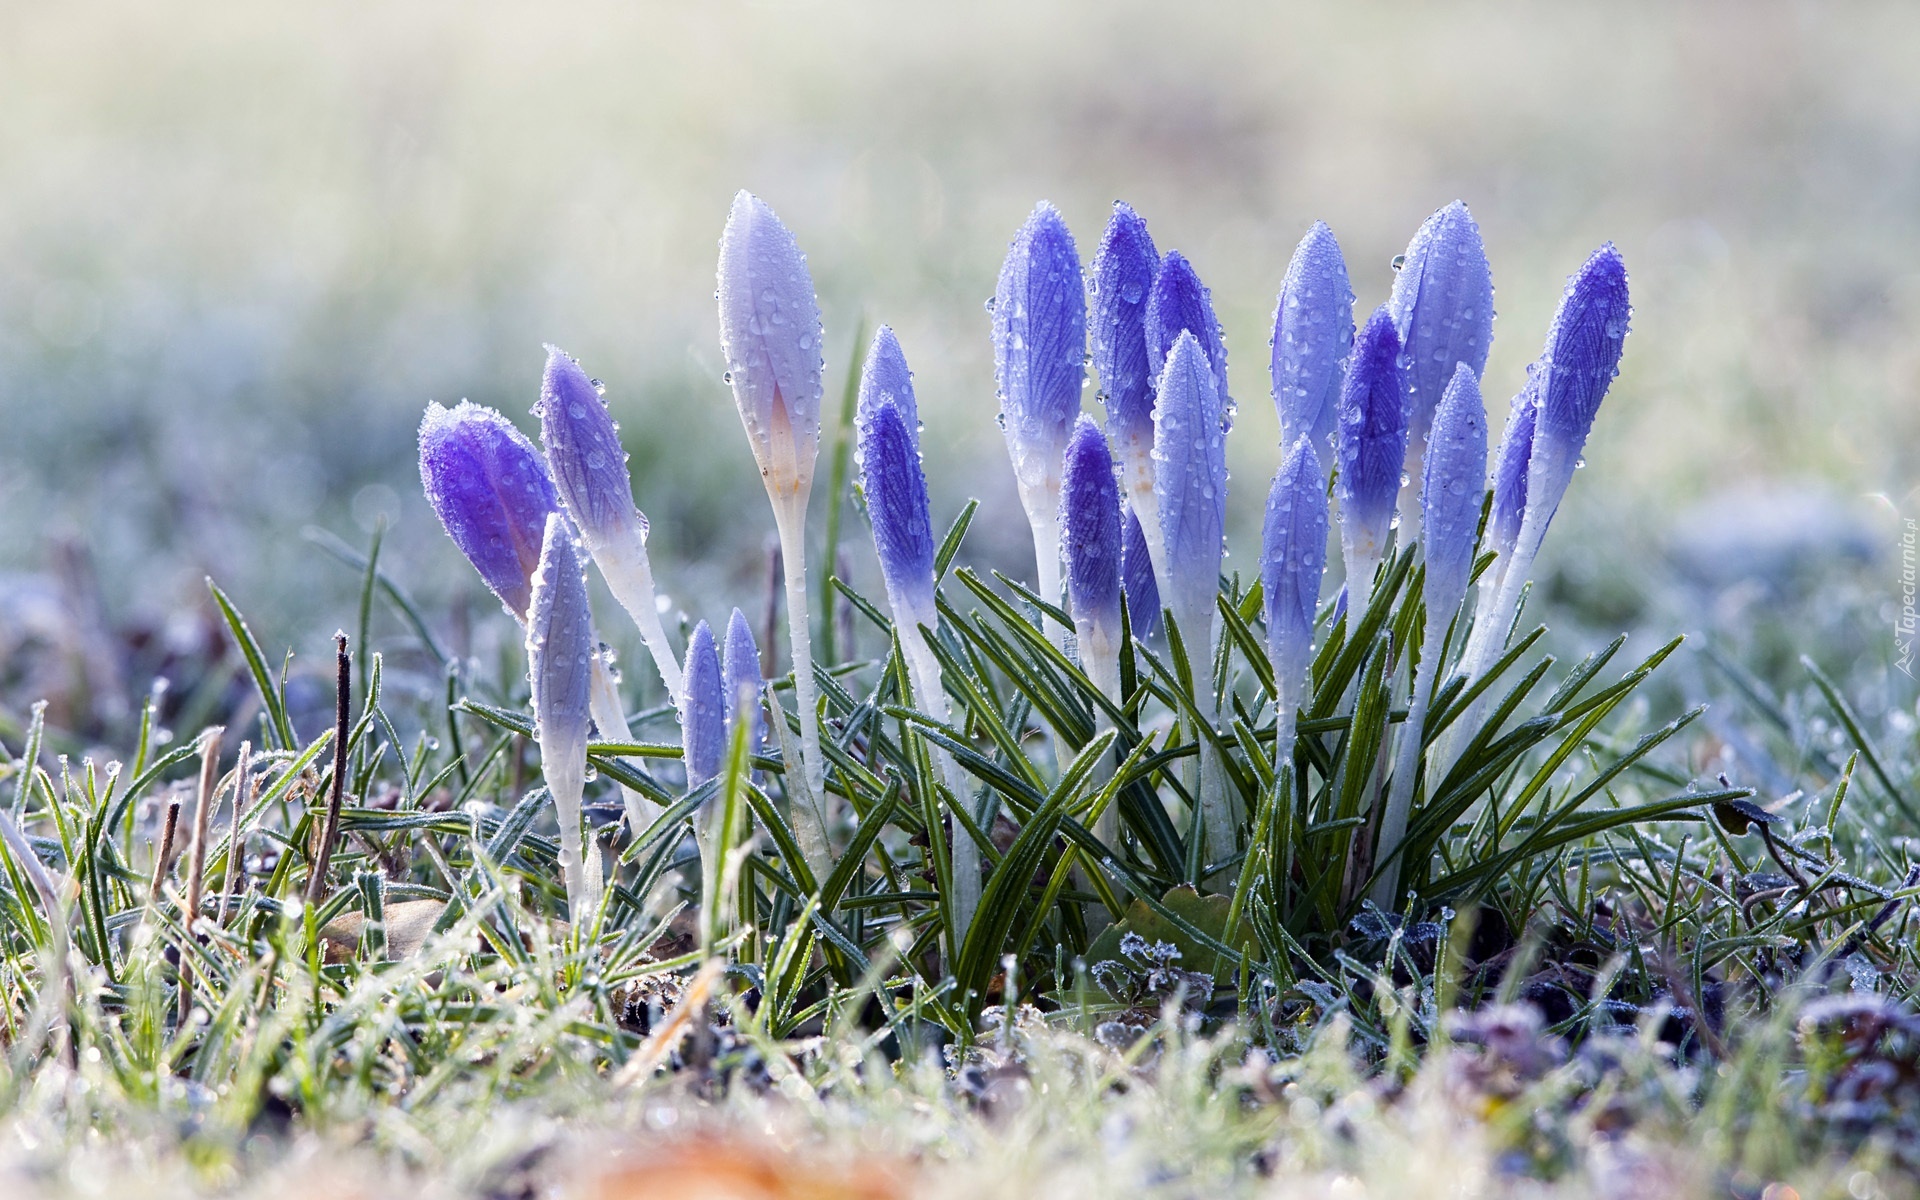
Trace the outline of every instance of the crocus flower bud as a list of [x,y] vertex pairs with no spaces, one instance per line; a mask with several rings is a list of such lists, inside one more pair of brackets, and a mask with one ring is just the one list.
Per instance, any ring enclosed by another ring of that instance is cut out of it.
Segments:
[[1161,612],[1161,605],[1146,535],[1136,512],[1129,505],[1123,513],[1122,568],[1124,591],[1128,620],[1133,636],[1145,640],[1151,639],[1157,631]]
[[598,893],[599,881],[588,877],[582,855],[581,808],[584,787],[595,643],[582,565],[567,518],[556,511],[547,518],[540,559],[532,583],[526,635],[536,739],[541,750],[542,769],[557,810],[561,835],[561,864],[575,918],[582,916]]
[[1190,262],[1178,250],[1166,253],[1151,289],[1145,320],[1150,363],[1158,378],[1182,331],[1193,334],[1209,366],[1219,404],[1229,412],[1232,404],[1227,385],[1227,358],[1221,329],[1212,305],[1209,290],[1202,283]]
[[1409,412],[1409,470],[1424,450],[1437,406],[1460,364],[1468,365],[1477,383],[1485,365],[1492,337],[1493,293],[1490,269],[1477,226],[1463,203],[1456,201],[1433,214],[1416,233],[1406,251],[1388,303],[1408,366]]
[[[934,596],[934,547],[926,486],[916,433],[902,414],[901,396],[910,408],[914,402],[905,364],[896,341],[884,327],[872,346],[863,377],[856,416],[859,455],[864,489],[883,578],[896,619],[915,625],[935,625],[938,619]],[[876,378],[892,378],[901,390],[884,392],[874,385]]]
[[1317,221],[1295,250],[1276,303],[1271,362],[1272,392],[1279,418],[1282,446],[1291,446],[1301,437],[1309,437],[1318,451],[1329,447],[1340,391],[1354,337],[1353,296],[1344,259],[1335,237],[1325,224]]
[[[1485,492],[1487,437],[1485,410],[1479,384],[1471,365],[1461,362],[1436,411],[1428,447],[1422,489],[1425,570],[1424,594],[1430,618],[1443,624],[1463,602],[1471,575],[1480,508]],[[1438,652],[1438,646],[1429,645],[1428,653]]]
[[1266,611],[1268,649],[1274,668],[1281,723],[1276,763],[1291,760],[1293,724],[1302,701],[1306,672],[1312,656],[1313,632],[1325,568],[1329,517],[1325,478],[1311,439],[1304,435],[1295,440],[1270,489],[1263,530],[1261,574]]
[[1209,645],[1223,548],[1226,489],[1225,420],[1222,401],[1204,351],[1192,332],[1181,331],[1159,380],[1155,413],[1155,494],[1161,547],[1155,574],[1161,597],[1183,625],[1183,635],[1196,655]]
[[869,407],[884,399],[891,399],[899,409],[903,420],[909,430],[914,431],[917,439],[920,423],[912,375],[896,335],[889,326],[881,325],[876,332],[862,370],[859,392],[860,401]]
[[1146,311],[1160,259],[1144,221],[1125,203],[1116,203],[1094,260],[1089,321],[1093,360],[1107,417],[1106,426],[1130,489],[1136,484],[1149,491],[1151,486],[1152,409],[1158,365],[1150,361],[1146,333]]
[[[1042,201],[1022,227],[1004,261],[993,304],[992,324],[1001,419],[1024,505],[1037,530],[1042,519],[1049,523],[1057,511],[1062,457],[1074,418],[1080,410],[1086,351],[1086,313],[1084,288],[1075,244],[1059,211]],[[1049,545],[1041,553],[1043,558],[1057,548]]]
[[1493,499],[1487,530],[1487,547],[1499,556],[1491,571],[1502,575],[1516,547],[1528,494],[1528,466],[1534,440],[1541,384],[1545,373],[1541,363],[1528,365],[1526,383],[1512,401],[1508,418],[1493,470]]
[[749,621],[739,608],[734,608],[729,621],[723,654],[722,671],[726,684],[726,724],[730,733],[744,717],[752,723],[747,735],[749,753],[758,755],[764,744],[765,726],[760,695],[764,679],[759,650]]
[[1389,312],[1384,306],[1376,310],[1359,334],[1341,396],[1337,447],[1339,474],[1336,487],[1341,504],[1342,541],[1349,585],[1361,610],[1371,589],[1372,573],[1382,557],[1393,523],[1407,441],[1406,375],[1401,365],[1401,350]]
[[1528,472],[1528,493],[1524,526],[1529,544],[1520,548],[1530,559],[1571,480],[1600,405],[1618,370],[1631,313],[1625,264],[1611,242],[1598,249],[1569,281],[1552,325],[1542,362],[1545,372]]
[[805,496],[810,489],[817,454],[823,384],[822,325],[812,280],[796,239],[764,202],[743,190],[736,196],[721,240],[717,286],[721,342],[735,399],[765,483],[775,498]]
[[590,548],[623,543],[645,535],[646,523],[635,507],[625,454],[615,425],[596,385],[570,356],[550,344],[537,414],[559,497]]
[[720,659],[709,627],[703,620],[696,627],[690,639],[683,673],[684,683],[679,707],[685,770],[689,792],[696,789],[718,776],[725,758],[727,739],[725,687]]
[[420,469],[425,493],[450,537],[513,617],[525,622],[531,597],[531,578],[538,565],[547,519],[558,508],[554,487],[542,458],[526,437],[498,412],[463,401],[453,409],[430,403],[419,430]]
[[1094,674],[1093,660],[1098,659],[1102,667],[1117,655],[1121,638],[1121,586],[1122,565],[1120,501],[1113,460],[1105,434],[1091,418],[1083,415],[1078,421],[1066,453],[1062,512],[1063,546],[1067,567],[1067,592],[1083,659]]

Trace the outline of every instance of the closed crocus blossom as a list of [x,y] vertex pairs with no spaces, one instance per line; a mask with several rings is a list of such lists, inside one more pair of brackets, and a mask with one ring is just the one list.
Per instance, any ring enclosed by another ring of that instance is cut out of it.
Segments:
[[1544,374],[1540,363],[1528,365],[1527,381],[1511,402],[1508,418],[1493,470],[1492,486],[1493,498],[1487,526],[1487,547],[1498,556],[1488,573],[1495,580],[1503,576],[1517,544],[1528,492],[1528,469],[1538,414],[1539,386]]
[[1324,473],[1310,436],[1297,437],[1272,484],[1265,512],[1261,567],[1262,589],[1265,597],[1268,651],[1274,668],[1277,716],[1275,754],[1276,771],[1293,760],[1298,713],[1303,703],[1312,651],[1314,625],[1325,571],[1329,516]]
[[1382,558],[1394,520],[1407,441],[1406,382],[1399,342],[1387,308],[1377,309],[1360,332],[1339,401],[1337,454],[1340,469],[1336,485],[1340,504],[1343,553],[1354,612],[1364,612],[1370,596],[1374,571]]
[[1146,335],[1146,312],[1160,260],[1144,221],[1128,204],[1116,203],[1093,263],[1089,321],[1092,358],[1106,415],[1106,427],[1128,488],[1151,489],[1152,412],[1158,365],[1151,360]]
[[764,202],[742,190],[734,200],[721,240],[717,285],[720,338],[732,391],[773,509],[781,543],[796,697],[802,738],[802,776],[788,775],[789,789],[797,793],[795,829],[810,866],[823,878],[828,865],[825,763],[820,746],[818,695],[811,655],[810,595],[807,587],[805,517],[818,450],[823,371],[821,319],[810,274],[796,239]]
[[883,579],[896,617],[916,625],[938,623],[934,599],[934,546],[925,477],[919,454],[917,427],[907,414],[917,410],[905,357],[891,330],[883,326],[876,335],[863,370],[856,412],[858,444],[865,494]]
[[430,403],[419,429],[420,470],[425,494],[452,540],[515,619],[525,622],[531,597],[531,578],[538,565],[547,519],[559,506],[545,463],[528,439],[497,411],[463,401],[452,409]]
[[747,733],[749,754],[760,754],[764,744],[765,726],[760,695],[764,679],[759,650],[749,621],[739,608],[734,608],[729,620],[724,647],[722,670],[726,687],[726,723],[730,733],[743,718],[751,722]]
[[565,515],[553,513],[546,523],[540,560],[533,579],[526,636],[536,740],[540,748],[543,774],[556,807],[561,838],[561,865],[573,920],[583,921],[597,904],[600,887],[596,865],[583,860],[582,809],[590,715],[590,697],[595,645],[582,565]]
[[1150,365],[1156,373],[1162,370],[1182,331],[1194,335],[1213,375],[1216,393],[1222,406],[1231,407],[1227,378],[1227,357],[1220,325],[1214,311],[1209,290],[1204,286],[1189,260],[1177,250],[1165,254],[1150,291],[1145,323]]
[[708,624],[701,620],[689,640],[680,710],[683,755],[688,791],[694,791],[717,777],[724,762],[727,744],[726,691],[721,663],[716,644]]
[[559,499],[581,534],[609,589],[634,621],[671,696],[679,694],[680,672],[660,618],[646,544],[648,525],[634,504],[631,482],[618,432],[596,385],[572,357],[550,345],[540,400],[535,409]]
[[[1206,357],[1193,333],[1183,330],[1168,357],[1157,388],[1154,492],[1159,529],[1156,574],[1160,596],[1173,615],[1197,679],[1212,660],[1220,563],[1223,555],[1226,484],[1225,411]],[[1220,863],[1230,854],[1235,822],[1213,740],[1201,739],[1196,788],[1204,817],[1209,862]],[[1157,542],[1152,531],[1148,532],[1149,548]]]
[[1409,434],[1407,469],[1410,474],[1417,469],[1439,403],[1461,364],[1469,367],[1477,383],[1484,369],[1492,339],[1493,291],[1490,269],[1478,228],[1464,204],[1457,200],[1432,215],[1415,234],[1404,255],[1388,304],[1408,364]]
[[1451,622],[1465,600],[1470,580],[1480,509],[1485,493],[1487,438],[1485,410],[1479,383],[1470,364],[1462,362],[1437,407],[1426,454],[1426,469],[1421,491],[1426,565],[1423,586],[1425,617],[1422,646],[1408,717],[1400,729],[1396,764],[1378,838],[1379,871],[1371,895],[1377,905],[1393,909],[1404,864],[1396,857],[1406,834],[1424,745],[1425,721],[1434,688],[1442,676],[1444,640]]
[[1330,446],[1342,382],[1352,348],[1354,332],[1352,309],[1354,298],[1342,252],[1330,228],[1318,221],[1298,245],[1284,279],[1275,308],[1271,363],[1272,393],[1279,419],[1282,446],[1292,446],[1301,436],[1311,439],[1317,454]]
[[1066,453],[1062,512],[1063,548],[1067,566],[1067,593],[1083,660],[1090,678],[1110,696],[1117,699],[1118,671],[1117,658],[1121,642],[1122,550],[1122,520],[1113,459],[1105,434],[1091,418],[1080,417]]
[[1058,602],[1060,590],[1058,519],[1061,459],[1075,418],[1080,409],[1086,356],[1086,312],[1084,286],[1074,241],[1058,211],[1044,202],[1037,206],[1014,240],[1002,268],[993,302],[992,325],[1000,414],[1021,500],[1034,536],[1038,591],[1051,602]]
[[1151,640],[1157,632],[1161,613],[1161,606],[1146,534],[1139,518],[1131,506],[1126,506],[1123,515],[1122,555],[1123,588],[1128,620],[1133,636],[1143,640]]

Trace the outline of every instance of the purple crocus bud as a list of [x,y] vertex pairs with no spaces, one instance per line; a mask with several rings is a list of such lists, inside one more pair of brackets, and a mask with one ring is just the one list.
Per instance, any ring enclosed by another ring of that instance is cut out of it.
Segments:
[[1092,309],[1089,318],[1093,363],[1099,378],[1100,394],[1107,415],[1106,426],[1129,486],[1151,487],[1152,410],[1158,365],[1150,360],[1146,334],[1146,311],[1160,259],[1145,223],[1130,206],[1117,201],[1094,260],[1091,287]]
[[561,865],[576,920],[585,913],[598,890],[598,880],[587,877],[582,854],[581,809],[590,721],[591,692],[596,648],[582,564],[567,517],[557,511],[546,519],[541,555],[532,582],[526,635],[536,739],[540,748],[543,773],[556,806],[561,834]]
[[1376,310],[1359,334],[1340,400],[1337,449],[1339,473],[1336,485],[1341,505],[1342,543],[1350,587],[1363,610],[1374,570],[1383,554],[1393,523],[1407,441],[1407,388],[1398,339],[1386,306]]
[[420,470],[425,493],[450,537],[513,617],[525,622],[531,597],[531,578],[538,565],[547,519],[558,507],[554,486],[540,455],[527,438],[498,412],[463,401],[453,409],[430,403],[419,430]]
[[1313,633],[1325,569],[1329,518],[1325,477],[1310,437],[1297,438],[1273,481],[1267,503],[1263,533],[1261,574],[1266,610],[1268,651],[1274,666],[1282,726],[1275,762],[1289,761],[1292,753],[1292,726],[1300,705],[1306,672],[1312,656]]
[[1066,453],[1062,513],[1063,547],[1067,568],[1067,593],[1084,661],[1093,675],[1116,657],[1121,642],[1122,540],[1120,502],[1113,460],[1105,434],[1090,417],[1080,416]]
[[1182,330],[1168,358],[1157,387],[1154,489],[1161,551],[1155,571],[1160,594],[1184,627],[1183,634],[1196,654],[1209,645],[1222,556],[1227,476],[1225,457],[1225,413],[1205,352],[1192,332]]
[[1046,499],[1048,517],[1057,506],[1060,464],[1073,421],[1080,409],[1086,355],[1086,314],[1084,286],[1074,241],[1059,211],[1044,201],[1036,207],[1012,244],[999,277],[993,308],[993,337],[1002,421],[1024,502],[1030,491]]
[[1490,269],[1477,225],[1462,202],[1455,201],[1432,215],[1417,232],[1406,251],[1387,304],[1408,362],[1409,414],[1409,470],[1424,449],[1437,406],[1461,363],[1468,365],[1477,382],[1484,368],[1492,339],[1493,291]]
[[1599,248],[1569,281],[1550,331],[1542,362],[1545,373],[1528,472],[1528,491],[1524,526],[1531,544],[1520,548],[1530,559],[1572,478],[1599,407],[1618,370],[1631,315],[1627,275],[1617,248],[1610,242]]
[[[1471,576],[1480,509],[1485,492],[1487,437],[1485,409],[1478,380],[1470,363],[1460,362],[1436,412],[1428,446],[1422,489],[1422,520],[1425,561],[1424,595],[1430,617],[1443,624],[1463,602]],[[1429,653],[1437,652],[1438,646],[1429,646]]]
[[744,716],[752,722],[747,735],[749,753],[758,754],[764,745],[765,725],[760,695],[764,679],[759,650],[749,621],[739,608],[734,608],[729,621],[723,654],[722,671],[726,685],[726,723],[730,732]]
[[1282,446],[1290,446],[1304,435],[1322,450],[1330,444],[1342,381],[1354,339],[1353,295],[1344,259],[1334,235],[1324,223],[1316,222],[1296,249],[1281,288],[1275,309],[1271,364],[1272,392],[1279,418]]
[[[907,406],[914,404],[907,370],[897,342],[883,326],[871,349],[863,376],[856,417],[863,484],[883,579],[896,619],[915,626],[937,624],[934,581],[935,554],[926,484],[915,430],[904,417],[899,397],[904,395]],[[869,386],[877,377],[898,380],[904,392],[884,392]]]
[[683,674],[684,684],[679,707],[685,769],[688,791],[696,789],[718,776],[725,758],[727,739],[727,707],[721,662],[709,626],[703,621],[696,626],[690,639]]
[[1213,375],[1215,392],[1224,411],[1231,411],[1232,404],[1227,384],[1227,359],[1222,333],[1211,302],[1210,291],[1201,282],[1190,262],[1178,250],[1167,253],[1152,284],[1145,319],[1149,361],[1155,373],[1161,372],[1182,331],[1191,333],[1197,340]]
[[1545,372],[1540,362],[1528,365],[1526,382],[1513,400],[1493,471],[1493,500],[1487,530],[1487,547],[1499,557],[1491,571],[1502,574],[1513,554],[1518,538],[1528,494],[1528,470],[1538,414],[1540,388]]
[[646,533],[646,523],[635,507],[626,457],[617,429],[594,381],[590,379],[573,358],[550,344],[537,414],[559,498],[590,547],[619,544]]
[[1146,535],[1137,514],[1130,506],[1123,512],[1122,571],[1128,621],[1134,637],[1149,641],[1157,633],[1161,606]]
[[899,409],[902,418],[908,428],[918,434],[920,424],[912,375],[896,335],[888,325],[881,325],[876,332],[862,370],[859,393],[862,403],[870,406],[884,399],[891,399]]
[[721,241],[717,289],[721,343],[735,399],[765,483],[774,497],[803,497],[809,492],[817,455],[823,385],[822,324],[811,276],[796,239],[765,202],[742,190],[735,198]]

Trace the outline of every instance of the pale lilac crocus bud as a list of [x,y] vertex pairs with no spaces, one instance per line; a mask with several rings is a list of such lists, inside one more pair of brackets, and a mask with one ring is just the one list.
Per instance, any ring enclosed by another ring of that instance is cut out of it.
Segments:
[[497,411],[463,401],[452,409],[430,403],[419,429],[420,469],[424,491],[447,533],[512,616],[524,623],[531,597],[531,577],[537,568],[548,517],[559,508],[554,487],[543,460],[529,440]]
[[1152,283],[1145,320],[1150,365],[1158,378],[1182,331],[1194,335],[1213,375],[1215,391],[1221,405],[1230,411],[1232,405],[1227,382],[1227,356],[1221,328],[1212,304],[1210,292],[1201,281],[1189,260],[1177,250],[1167,252]]
[[1067,567],[1067,593],[1082,657],[1090,678],[1111,697],[1117,699],[1118,669],[1117,658],[1121,642],[1122,538],[1120,503],[1113,458],[1106,437],[1097,423],[1083,414],[1078,421],[1066,453],[1062,509],[1063,549]]
[[570,355],[549,344],[540,400],[535,409],[559,499],[572,519],[611,592],[634,621],[670,695],[678,695],[681,675],[661,622],[646,544],[648,524],[635,506],[626,456],[600,388]]
[[934,595],[934,545],[926,483],[920,458],[917,432],[904,413],[917,410],[904,356],[890,330],[883,326],[871,347],[858,396],[856,420],[863,485],[883,580],[896,618],[913,626],[938,624]]
[[1161,612],[1161,605],[1146,534],[1137,514],[1131,506],[1126,506],[1123,515],[1122,562],[1124,593],[1127,616],[1133,636],[1144,641],[1151,641],[1157,633]]
[[805,517],[817,455],[823,385],[822,326],[812,278],[796,239],[765,203],[743,190],[736,196],[721,240],[717,287],[721,346],[727,362],[727,376],[774,511],[781,544],[797,705],[802,737],[802,776],[788,775],[788,787],[795,795],[795,830],[814,873],[823,879],[829,866],[824,758],[820,746],[818,690],[811,657],[810,590],[807,585]]
[[750,622],[739,608],[734,608],[730,617],[724,646],[722,671],[726,684],[726,722],[730,732],[743,718],[752,722],[747,734],[749,754],[759,754],[764,746],[765,722],[760,695],[764,680],[760,654]]
[[1508,418],[1493,470],[1493,499],[1487,527],[1487,548],[1498,556],[1488,574],[1495,583],[1505,572],[1517,543],[1528,494],[1528,469],[1538,414],[1540,386],[1545,374],[1543,366],[1538,362],[1528,365],[1526,382],[1511,402]]
[[1019,231],[1004,261],[992,307],[992,325],[1000,415],[1022,503],[1033,532],[1039,593],[1053,604],[1060,599],[1058,518],[1062,457],[1075,416],[1080,410],[1086,358],[1086,297],[1076,247],[1062,216],[1053,206],[1042,201]]
[[679,706],[684,762],[688,790],[692,792],[717,777],[724,763],[727,743],[726,700],[722,668],[715,641],[707,622],[701,621],[696,626],[689,640],[681,702]]
[[1382,559],[1394,521],[1407,439],[1407,387],[1399,343],[1389,312],[1384,306],[1376,310],[1360,333],[1341,394],[1337,449],[1339,468],[1336,489],[1340,502],[1343,554],[1354,611],[1364,612],[1370,596],[1374,571]]
[[1093,263],[1089,325],[1093,361],[1107,418],[1106,425],[1127,489],[1151,492],[1153,427],[1152,412],[1158,364],[1151,360],[1146,335],[1147,308],[1160,260],[1146,224],[1128,204],[1116,203]]
[[1426,715],[1435,686],[1442,677],[1444,642],[1448,628],[1464,601],[1470,580],[1479,514],[1485,491],[1487,444],[1486,417],[1478,380],[1470,363],[1461,362],[1436,411],[1427,450],[1422,490],[1425,566],[1423,589],[1425,612],[1422,647],[1408,715],[1400,730],[1396,764],[1377,840],[1379,871],[1370,895],[1376,904],[1389,910],[1396,905],[1398,884],[1406,865],[1398,858],[1408,826],[1424,744]]
[[1263,530],[1261,574],[1265,602],[1268,648],[1275,675],[1276,701],[1275,770],[1292,761],[1298,713],[1303,705],[1316,616],[1326,566],[1329,514],[1324,474],[1311,438],[1303,434],[1295,440],[1270,489]]
[[573,921],[584,922],[597,904],[600,887],[596,864],[584,860],[581,818],[587,756],[593,665],[596,650],[582,564],[566,516],[554,512],[546,523],[541,556],[533,579],[526,635],[536,739],[541,751],[542,770],[556,807],[561,837],[561,863]]
[[1272,393],[1280,424],[1282,446],[1290,447],[1301,437],[1310,438],[1318,453],[1328,449],[1333,432],[1340,391],[1354,339],[1353,294],[1342,252],[1329,227],[1317,221],[1299,244],[1290,263],[1276,303],[1271,361]]
[[1432,215],[1413,236],[1397,273],[1388,306],[1408,364],[1409,418],[1408,473],[1418,468],[1438,404],[1460,365],[1468,365],[1477,383],[1484,369],[1492,339],[1493,291],[1490,269],[1478,228],[1464,204],[1457,200]]

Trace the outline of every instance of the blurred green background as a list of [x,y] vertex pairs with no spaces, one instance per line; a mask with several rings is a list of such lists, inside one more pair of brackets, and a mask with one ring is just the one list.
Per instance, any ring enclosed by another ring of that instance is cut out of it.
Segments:
[[[467,649],[507,629],[419,498],[412,434],[428,399],[495,404],[528,428],[546,340],[564,346],[601,380],[625,433],[663,587],[696,617],[764,607],[771,522],[725,385],[712,298],[716,240],[736,188],[765,196],[808,250],[825,311],[831,397],[862,319],[894,324],[917,371],[936,514],[982,499],[973,558],[1027,575],[1032,563],[997,428],[985,310],[1007,241],[1038,198],[1061,206],[1089,259],[1112,200],[1126,198],[1203,273],[1225,324],[1236,401],[1230,568],[1249,568],[1261,498],[1277,457],[1265,359],[1274,297],[1293,245],[1314,218],[1330,222],[1346,250],[1362,314],[1387,296],[1391,260],[1428,212],[1459,196],[1479,219],[1494,267],[1499,315],[1486,389],[1497,422],[1541,342],[1564,278],[1599,241],[1617,241],[1633,273],[1636,317],[1622,373],[1543,561],[1552,601],[1576,629],[1714,627],[1749,641],[1801,578],[1850,580],[1847,606],[1813,606],[1756,652],[1780,659],[1804,639],[1885,664],[1898,592],[1899,532],[1920,445],[1920,13],[1911,3],[1499,4],[801,3],[166,5],[88,1],[0,7],[0,634],[9,705],[83,681],[97,708],[206,638],[204,574],[224,582],[269,641],[314,655],[354,616],[358,579],[300,536],[314,525],[358,543],[385,516],[388,568]],[[856,519],[855,570],[871,569]]]

